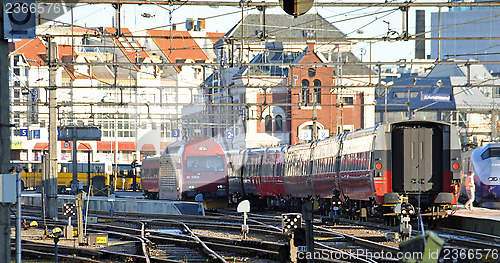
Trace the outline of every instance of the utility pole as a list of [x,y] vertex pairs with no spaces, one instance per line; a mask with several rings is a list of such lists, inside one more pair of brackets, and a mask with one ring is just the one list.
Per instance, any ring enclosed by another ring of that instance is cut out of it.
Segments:
[[[8,173],[10,166],[10,148],[11,144],[10,137],[10,108],[9,69],[8,70],[9,61],[9,46],[8,41],[3,38],[3,25],[0,29],[0,65],[3,65],[0,71],[0,153],[0,173]],[[10,210],[9,204],[4,203],[0,203],[0,262],[11,262],[11,244],[10,235],[11,231],[10,226]],[[0,17],[2,22],[4,13],[2,10]],[[4,6],[4,0],[1,0],[1,5]]]
[[46,188],[45,192],[47,196],[45,200],[47,201],[45,206],[46,210],[46,216],[57,220],[58,216],[57,201],[57,152],[57,124],[56,101],[57,92],[56,91],[56,82],[57,66],[55,65],[57,57],[57,46],[52,37],[48,37],[45,39],[47,42],[48,64],[49,68],[49,87],[47,88],[49,92],[49,168],[47,181],[45,184]]

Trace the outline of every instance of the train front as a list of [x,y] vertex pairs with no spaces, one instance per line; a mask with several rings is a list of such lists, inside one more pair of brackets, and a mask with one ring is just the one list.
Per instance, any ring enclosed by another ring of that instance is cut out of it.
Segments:
[[492,203],[489,205],[495,205],[494,202],[500,202],[500,143],[490,143],[473,151],[471,155],[472,166],[475,173],[474,179],[476,188],[476,203]]
[[197,194],[202,194],[204,202],[208,209],[219,208],[223,207],[227,205],[228,191],[228,173],[226,157],[222,147],[216,142],[211,139],[195,139],[187,143],[184,150],[182,158],[183,163],[182,194],[184,200],[193,200]]
[[375,177],[383,176],[386,183],[385,190],[377,194],[385,206],[396,205],[404,196],[415,207],[420,207],[422,215],[434,219],[447,216],[446,210],[450,208],[452,204],[456,204],[460,180],[461,149],[457,129],[453,126],[444,122],[424,121],[403,121],[386,125],[382,136],[377,136],[379,141],[374,158],[376,170]]

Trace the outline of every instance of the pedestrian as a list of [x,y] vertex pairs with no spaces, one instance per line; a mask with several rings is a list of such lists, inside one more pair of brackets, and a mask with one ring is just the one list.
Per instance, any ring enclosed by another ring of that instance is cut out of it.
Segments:
[[475,199],[475,189],[474,176],[474,172],[470,170],[469,175],[465,180],[465,186],[467,195],[469,199],[465,204],[464,206],[467,210],[472,211],[473,205],[473,203]]

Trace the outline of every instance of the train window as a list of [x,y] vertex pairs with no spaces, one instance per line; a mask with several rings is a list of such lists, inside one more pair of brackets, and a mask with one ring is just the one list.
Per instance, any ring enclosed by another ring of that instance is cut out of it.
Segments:
[[279,162],[276,166],[276,174],[274,175],[281,177],[282,177],[282,164],[280,163]]
[[224,171],[223,158],[222,156],[218,155],[214,156],[187,156],[186,158],[186,162],[187,172],[199,172],[220,171]]
[[489,149],[482,153],[481,156],[483,160],[492,157],[500,157],[500,148],[489,148]]

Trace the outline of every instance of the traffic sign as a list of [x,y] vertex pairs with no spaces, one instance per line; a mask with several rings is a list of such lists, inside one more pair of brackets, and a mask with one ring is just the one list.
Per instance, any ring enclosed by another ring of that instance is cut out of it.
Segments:
[[230,140],[234,139],[234,131],[227,131],[226,135],[227,139],[232,139]]
[[28,129],[20,129],[20,136],[28,137]]
[[40,134],[40,130],[33,130],[33,138],[36,139],[40,139],[41,138]]
[[34,39],[36,36],[36,27],[35,14],[37,10],[37,5],[34,0],[5,0],[3,8],[4,12],[4,39]]

